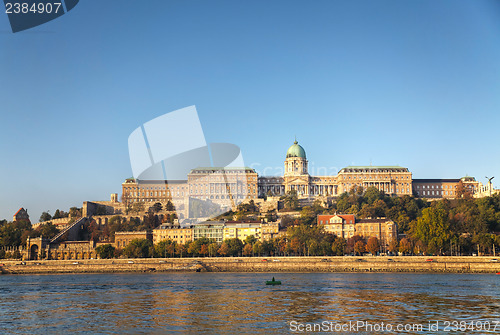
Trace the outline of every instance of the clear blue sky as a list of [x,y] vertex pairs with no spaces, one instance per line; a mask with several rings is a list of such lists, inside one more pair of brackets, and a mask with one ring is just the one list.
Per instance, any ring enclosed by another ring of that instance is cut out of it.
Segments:
[[207,141],[235,143],[241,147],[247,165],[281,168],[286,150],[296,137],[305,149],[311,166],[338,169],[350,165],[399,165],[408,167],[416,178],[460,178],[468,173],[484,183],[484,176],[497,176],[495,185],[500,185],[500,157],[498,153],[500,110],[500,1],[439,1],[172,1],[84,0],[68,14],[46,24],[24,32],[12,34],[5,13],[0,13],[0,201],[0,217],[9,219],[18,208],[26,207],[35,223],[43,210],[67,209],[88,200],[105,200],[114,192],[120,193],[123,180],[132,174],[128,156],[127,136],[141,124],[167,112],[192,105],[197,106]]

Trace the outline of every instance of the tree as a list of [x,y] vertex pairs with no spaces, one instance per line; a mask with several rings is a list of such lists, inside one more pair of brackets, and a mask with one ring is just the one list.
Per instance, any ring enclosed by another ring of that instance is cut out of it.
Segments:
[[430,253],[441,253],[443,248],[447,245],[451,236],[450,225],[447,213],[444,209],[439,208],[429,207],[422,210],[422,215],[411,228],[411,235],[416,239],[421,241]]
[[397,239],[395,239],[395,238],[391,240],[389,244],[388,249],[391,253],[397,253],[399,245]]
[[372,255],[376,255],[380,249],[379,239],[376,237],[373,236],[369,238],[366,246],[366,250],[372,254]]
[[49,211],[43,211],[39,219],[39,222],[43,222],[48,221],[52,219],[52,217],[49,213]]
[[253,249],[251,244],[246,244],[243,249],[243,255],[247,256],[251,256],[253,252]]
[[363,237],[359,235],[355,235],[351,237],[347,240],[347,242],[346,249],[349,254],[355,252],[355,248],[354,250],[355,244],[359,241],[364,241]]
[[339,238],[336,238],[332,245],[332,250],[334,254],[335,255],[339,256],[343,256],[345,254],[345,250],[347,245],[347,243],[345,239],[341,237],[337,237]]
[[154,246],[155,254],[156,257],[174,257],[176,242],[173,241],[168,239],[159,242]]
[[162,204],[158,202],[154,204],[151,208],[151,210],[155,213],[156,213],[160,212],[163,208]]
[[69,216],[72,217],[81,217],[82,215],[82,208],[72,207],[71,207],[69,211]]
[[403,254],[403,255],[411,253],[412,249],[412,247],[411,243],[408,238],[403,238],[399,243],[399,252]]
[[54,225],[53,226],[52,222],[48,222],[39,226],[33,233],[31,237],[35,237],[42,236],[49,239],[53,238],[53,237],[59,233],[59,229]]
[[294,190],[292,190],[288,192],[284,196],[280,197],[280,200],[283,201],[285,209],[294,210],[298,208],[299,207],[298,196],[296,191]]
[[263,249],[263,244],[259,241],[258,241],[254,243],[252,249],[253,247],[253,254],[259,255],[259,256],[263,253],[264,247]]
[[212,257],[213,257],[217,255],[217,251],[219,248],[218,244],[214,242],[213,242],[208,245],[209,256]]
[[127,245],[123,252],[126,257],[133,258],[147,258],[152,256],[154,250],[152,242],[147,239],[134,239]]
[[355,253],[359,255],[362,255],[366,250],[365,246],[366,246],[365,242],[362,240],[355,242],[354,249]]
[[209,252],[208,248],[208,244],[202,244],[200,248],[200,254],[204,256],[205,257]]
[[115,247],[110,244],[99,245],[95,250],[97,255],[102,259],[106,259],[113,258],[115,253]]
[[144,203],[142,202],[137,202],[132,205],[132,212],[135,212],[137,214],[144,211]]
[[56,209],[54,216],[53,214],[53,219],[63,218],[62,217],[59,209]]
[[228,244],[225,242],[224,241],[218,250],[218,253],[223,256],[228,256],[230,252],[229,249]]
[[228,246],[229,250],[229,255],[236,256],[241,253],[243,246],[243,245],[242,241],[238,238],[230,238],[232,239],[227,239],[226,242]]
[[170,200],[168,200],[166,205],[165,206],[165,210],[168,211],[174,211],[175,209],[174,205],[173,204]]
[[311,207],[307,206],[304,206],[300,213],[300,219],[301,223],[306,225],[310,225],[316,222],[317,214]]
[[250,235],[245,239],[245,243],[248,244],[253,245],[256,241],[257,243],[257,240],[254,235]]

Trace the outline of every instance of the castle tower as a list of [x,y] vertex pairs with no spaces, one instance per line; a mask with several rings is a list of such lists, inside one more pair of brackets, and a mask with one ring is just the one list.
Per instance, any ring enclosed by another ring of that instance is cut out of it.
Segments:
[[295,139],[294,144],[289,148],[286,154],[286,158],[284,164],[285,169],[284,176],[285,192],[296,191],[299,197],[308,197],[310,193],[310,177],[308,173],[308,163],[305,151],[302,146],[301,147]]
[[289,148],[286,154],[285,165],[285,169],[284,176],[291,176],[308,175],[308,162],[306,158],[306,153],[302,146],[301,147],[295,139],[294,144]]

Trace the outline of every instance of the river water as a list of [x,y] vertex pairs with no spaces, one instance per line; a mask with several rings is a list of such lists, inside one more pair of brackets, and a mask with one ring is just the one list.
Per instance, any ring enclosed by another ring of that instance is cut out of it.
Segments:
[[[500,276],[483,274],[301,273],[150,273],[144,274],[9,275],[0,275],[0,333],[5,334],[15,333],[26,334],[106,333],[115,334],[167,334],[172,333],[241,334],[278,334],[297,333],[316,330],[340,334],[348,333],[365,334],[385,333],[390,334],[483,334],[500,333]],[[264,282],[273,276],[282,281],[281,286],[266,286]]]

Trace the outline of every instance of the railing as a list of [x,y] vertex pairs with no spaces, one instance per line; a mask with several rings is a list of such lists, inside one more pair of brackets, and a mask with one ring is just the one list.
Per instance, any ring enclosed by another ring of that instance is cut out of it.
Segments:
[[87,217],[83,217],[76,221],[68,227],[63,230],[53,238],[51,239],[50,243],[54,243],[58,241],[64,234],[68,232],[73,228],[78,225],[80,225],[84,223],[87,219]]

